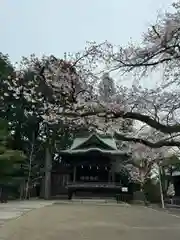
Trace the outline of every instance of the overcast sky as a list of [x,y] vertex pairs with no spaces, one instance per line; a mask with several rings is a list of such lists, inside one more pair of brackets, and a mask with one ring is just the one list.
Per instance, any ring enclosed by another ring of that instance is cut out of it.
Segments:
[[156,20],[157,12],[160,9],[168,9],[172,1],[170,0],[83,0],[15,0],[0,0],[0,13],[1,33],[0,40],[1,52],[9,54],[12,61],[19,61],[22,56],[29,56],[32,52],[39,56],[43,54],[53,54],[57,57],[62,57],[65,51],[74,52],[84,48],[86,41],[95,41],[100,42],[107,40],[115,44],[125,45],[131,37],[134,40],[139,41],[142,33],[151,21]]

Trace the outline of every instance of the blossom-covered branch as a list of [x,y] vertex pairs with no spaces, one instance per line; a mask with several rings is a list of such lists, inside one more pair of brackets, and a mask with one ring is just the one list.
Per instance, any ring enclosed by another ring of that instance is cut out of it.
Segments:
[[180,147],[180,141],[170,140],[170,141],[165,139],[163,140],[158,141],[154,142],[146,140],[147,139],[133,137],[129,137],[119,133],[115,132],[115,136],[114,134],[115,139],[119,140],[120,141],[125,141],[130,142],[143,144],[149,147],[154,148],[160,148],[165,146],[169,147],[173,147],[175,146]]
[[96,115],[97,117],[111,119],[123,118],[124,119],[131,119],[140,121],[164,133],[176,133],[180,132],[180,126],[179,124],[169,125],[165,125],[156,120],[151,118],[150,116],[139,113],[133,112],[118,111],[116,112],[113,110],[99,109],[101,110],[95,109],[91,111],[85,111],[82,113],[75,112],[71,112],[63,113],[65,115],[71,117],[82,118],[84,117]]
[[[163,87],[170,86],[172,83],[179,84],[179,79],[180,45],[180,1],[175,1],[172,5],[173,11],[167,11],[157,17],[157,20],[149,26],[149,27],[142,37],[142,41],[138,44],[132,42],[126,47],[117,47],[107,43],[105,48],[101,54],[105,57],[103,58],[108,60],[109,66],[110,71],[118,70],[122,73],[130,72],[136,74],[133,76],[146,76],[152,71],[160,69],[164,71],[163,78],[161,82]],[[159,84],[159,78],[158,81]]]

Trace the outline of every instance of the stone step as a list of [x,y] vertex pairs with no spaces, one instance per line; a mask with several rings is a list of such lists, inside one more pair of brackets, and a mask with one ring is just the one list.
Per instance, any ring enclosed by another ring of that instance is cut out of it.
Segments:
[[98,199],[74,199],[70,200],[58,200],[53,204],[84,204],[95,205],[93,204],[98,205],[129,205],[129,204],[122,202],[117,203],[115,200],[109,200],[103,199],[105,200],[101,199],[100,200]]
[[85,202],[100,203],[115,202],[117,202],[113,199],[89,199],[81,198],[83,199],[75,198],[70,201],[79,202],[79,201],[82,202],[82,201]]

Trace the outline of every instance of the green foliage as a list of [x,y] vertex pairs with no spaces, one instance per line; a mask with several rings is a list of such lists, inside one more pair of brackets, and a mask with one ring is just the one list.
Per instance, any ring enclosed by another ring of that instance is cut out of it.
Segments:
[[172,180],[172,178],[171,180],[173,172],[178,171],[180,171],[180,161],[179,157],[175,154],[174,154],[170,156],[166,158],[165,158],[162,164],[163,169],[164,173],[163,176],[164,174],[163,178],[168,180],[168,182]]
[[14,71],[13,67],[10,62],[9,57],[8,55],[4,55],[4,54],[0,52],[0,78],[10,76],[13,72]]
[[160,192],[160,188],[159,183],[154,183],[150,178],[144,185],[144,192],[146,197],[149,202],[154,203],[160,203],[161,199]]
[[165,167],[174,166],[179,166],[180,168],[180,161],[179,157],[175,154],[172,154],[172,155],[164,159],[163,163],[161,164]]
[[12,179],[15,173],[21,166],[25,158],[24,154],[20,151],[11,149],[9,145],[10,137],[8,130],[8,126],[7,122],[1,119],[0,120],[0,183],[8,182],[11,178]]

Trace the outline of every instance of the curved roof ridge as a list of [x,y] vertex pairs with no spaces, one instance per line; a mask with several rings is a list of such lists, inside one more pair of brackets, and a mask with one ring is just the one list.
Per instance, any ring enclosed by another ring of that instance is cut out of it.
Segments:
[[115,150],[117,150],[117,148],[115,140],[113,137],[101,137],[97,135],[99,134],[93,133],[88,137],[86,137],[80,138],[82,137],[75,138],[72,145],[70,149],[72,149],[70,150],[76,149],[81,146],[86,142],[90,140],[92,137],[96,137],[99,141],[106,145]]

